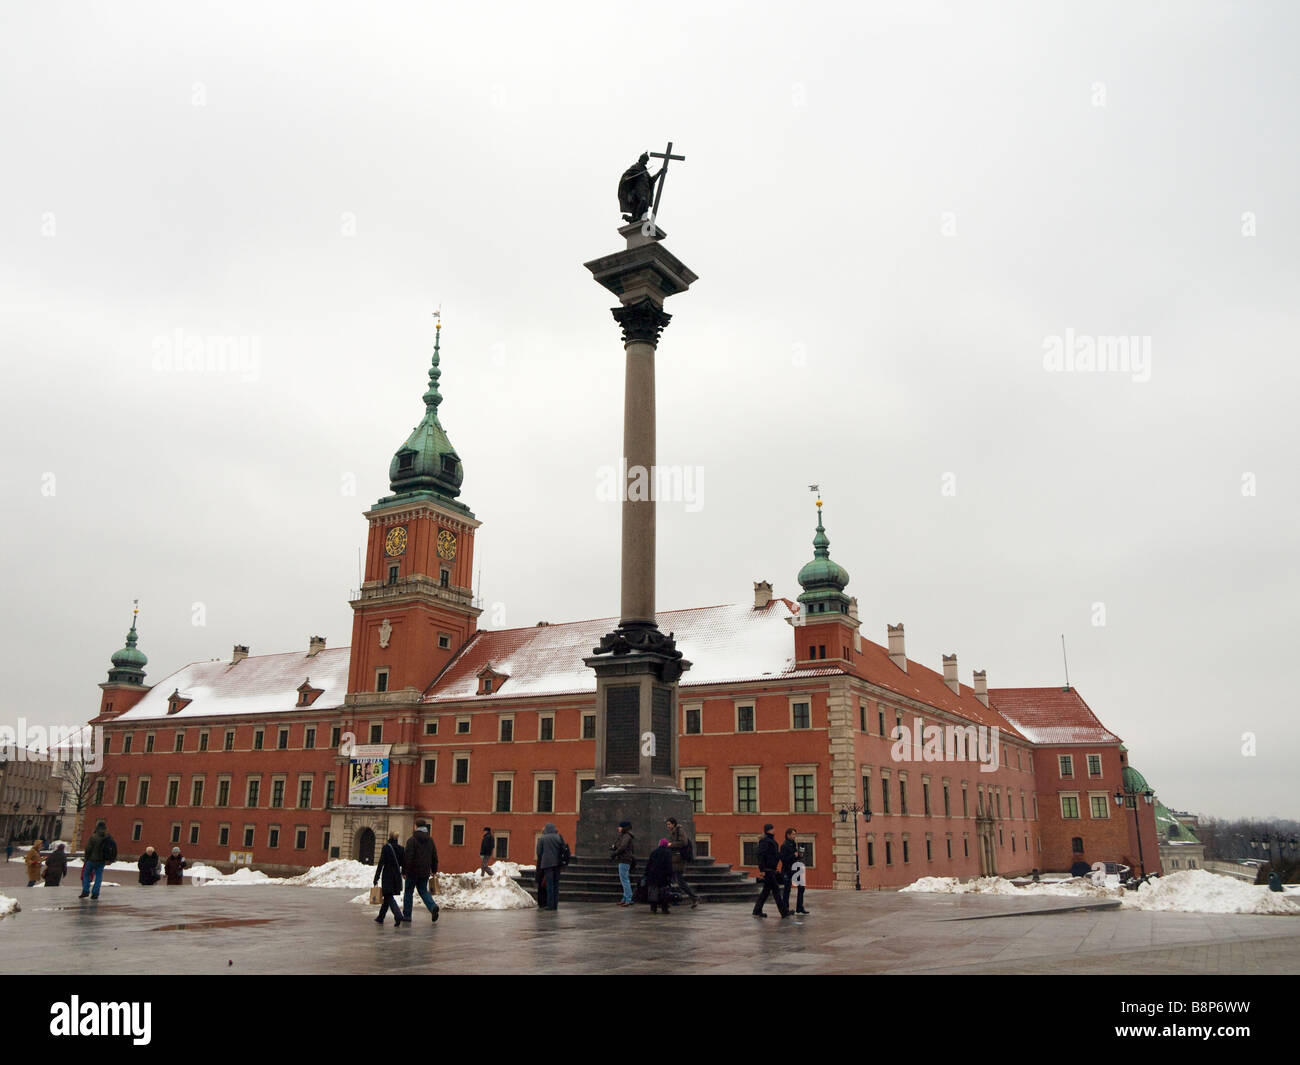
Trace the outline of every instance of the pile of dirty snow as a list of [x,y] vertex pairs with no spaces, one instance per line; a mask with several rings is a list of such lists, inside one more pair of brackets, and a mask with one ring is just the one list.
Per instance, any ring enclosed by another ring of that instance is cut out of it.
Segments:
[[1271,892],[1266,885],[1255,885],[1200,869],[1175,872],[1144,884],[1135,892],[1125,892],[1124,907],[1143,910],[1227,914],[1267,914],[1300,916],[1300,902],[1286,893]]
[[[482,877],[478,872],[450,874],[437,873],[437,889],[432,896],[440,908],[454,911],[527,909],[536,908],[537,903],[527,892],[507,876]],[[349,900],[357,904],[370,904],[368,891]],[[417,909],[421,908],[417,897],[414,901]]]
[[20,911],[21,908],[16,900],[6,896],[0,895],[0,919]]
[[186,871],[197,886],[240,886],[278,883],[262,871],[249,868],[240,868],[229,874],[222,874],[213,866],[197,865]]

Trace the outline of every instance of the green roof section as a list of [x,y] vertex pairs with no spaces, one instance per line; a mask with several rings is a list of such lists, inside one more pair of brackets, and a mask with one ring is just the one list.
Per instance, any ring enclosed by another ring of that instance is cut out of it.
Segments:
[[1160,837],[1171,842],[1188,843],[1196,844],[1201,842],[1191,828],[1181,822],[1170,810],[1157,800],[1154,805],[1157,830]]

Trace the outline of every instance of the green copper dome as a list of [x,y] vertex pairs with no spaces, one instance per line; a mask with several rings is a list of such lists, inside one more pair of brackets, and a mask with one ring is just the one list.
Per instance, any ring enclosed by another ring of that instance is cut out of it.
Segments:
[[391,490],[396,494],[429,493],[449,501],[458,496],[463,480],[463,467],[438,418],[437,409],[443,400],[438,390],[440,354],[439,347],[441,324],[438,322],[428,388],[423,397],[426,408],[425,415],[392,459],[389,472]]
[[112,668],[109,672],[109,681],[124,681],[134,683],[141,683],[144,676],[144,668],[148,661],[147,656],[137,648],[138,636],[136,629],[136,610],[133,614],[131,627],[126,638],[126,645],[111,656]]
[[806,607],[806,613],[849,613],[849,599],[843,593],[850,579],[848,572],[829,557],[829,541],[822,522],[822,506],[820,498],[817,502],[817,524],[813,544],[815,557],[802,567],[797,578],[804,591],[798,596],[798,601]]
[[1122,780],[1124,791],[1140,794],[1152,789],[1142,774],[1131,766],[1125,765],[1122,771]]

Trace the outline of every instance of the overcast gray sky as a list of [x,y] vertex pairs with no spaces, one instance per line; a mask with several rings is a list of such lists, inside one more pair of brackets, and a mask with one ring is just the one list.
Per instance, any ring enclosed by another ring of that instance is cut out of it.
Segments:
[[[121,3],[7,6],[0,14],[0,316],[4,601],[0,630],[10,661],[0,718],[71,724],[89,717],[138,595],[150,683],[243,641],[257,654],[348,642],[364,509],[387,491],[387,462],[421,414],[435,307],[443,307],[443,423],[463,459],[490,628],[615,614],[619,507],[598,499],[598,468],[620,457],[622,350],[610,303],[581,263],[619,248],[616,179],[641,151],[676,147],[660,215],[669,248],[699,274],[659,345],[659,461],[704,470],[699,504],[660,507],[659,609],[748,600],[756,578],[793,597],[815,525],[809,483],[822,484],[832,556],[849,570],[868,638],[883,642],[887,622],[905,621],[909,655],[937,669],[943,652],[958,652],[962,679],[986,667],[991,687],[1060,684],[1062,632],[1068,640],[1071,680],[1170,806],[1219,815],[1297,815],[1297,450],[1299,8],[1292,4],[1202,3],[684,5]],[[1126,373],[1049,370],[1047,358],[1123,336],[1150,359]],[[250,361],[231,372],[177,370],[169,353],[190,338],[242,338]]]

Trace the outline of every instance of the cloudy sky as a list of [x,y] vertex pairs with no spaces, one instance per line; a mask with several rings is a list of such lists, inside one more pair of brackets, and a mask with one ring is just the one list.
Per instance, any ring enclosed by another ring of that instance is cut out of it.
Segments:
[[[676,149],[660,215],[669,248],[699,274],[659,346],[660,463],[698,470],[698,497],[660,507],[660,609],[748,600],[757,578],[792,597],[814,528],[810,482],[822,485],[833,557],[849,570],[868,638],[883,642],[886,622],[906,622],[909,655],[934,667],[956,650],[963,680],[986,667],[992,687],[1061,684],[1064,633],[1072,681],[1171,806],[1218,815],[1300,815],[1296,794],[1297,533],[1298,130],[1300,15],[1293,4],[1227,3],[768,4],[542,5],[122,3],[8,6],[0,15],[0,295],[3,638],[10,660],[0,718],[70,724],[89,717],[137,596],[150,681],[246,642],[256,654],[347,642],[365,508],[387,491],[387,462],[421,414],[435,307],[443,308],[443,421],[466,466],[463,498],[479,517],[480,590],[491,628],[607,615],[617,611],[618,506],[599,499],[600,468],[620,457],[622,352],[608,297],[581,264],[618,248],[617,177],[644,150]],[[234,363],[188,369],[174,354],[195,339],[232,345]]]

